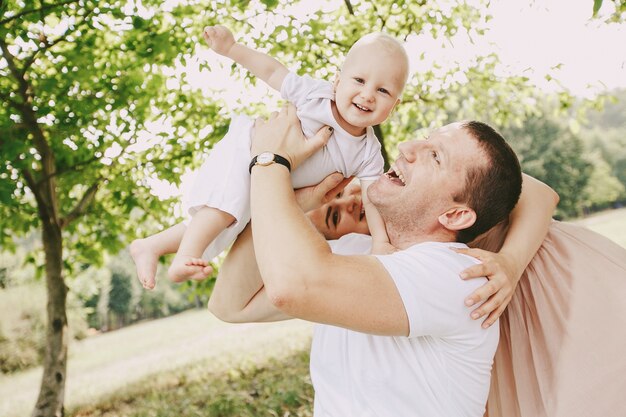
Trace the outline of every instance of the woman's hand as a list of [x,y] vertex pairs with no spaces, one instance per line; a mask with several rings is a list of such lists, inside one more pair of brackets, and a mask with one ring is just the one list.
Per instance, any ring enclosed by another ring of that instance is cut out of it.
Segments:
[[316,185],[295,190],[296,200],[304,212],[316,209],[327,203],[336,197],[351,181],[354,177],[344,178],[342,173],[335,172],[329,175]]
[[505,310],[511,299],[521,275],[518,267],[513,258],[505,253],[497,253],[475,248],[468,249],[454,248],[456,252],[475,257],[483,263],[468,268],[461,272],[461,279],[469,279],[486,276],[489,282],[476,290],[466,298],[465,303],[468,307],[482,303],[479,307],[472,311],[471,318],[476,320],[487,315],[481,327],[487,328],[493,324]]

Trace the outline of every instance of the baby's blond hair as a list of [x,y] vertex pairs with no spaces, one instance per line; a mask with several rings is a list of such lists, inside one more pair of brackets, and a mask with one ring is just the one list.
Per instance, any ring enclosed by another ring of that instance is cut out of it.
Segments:
[[405,86],[409,73],[409,60],[405,49],[401,43],[395,38],[383,32],[374,32],[363,36],[354,43],[348,52],[345,59],[344,64],[349,60],[351,53],[361,48],[376,45],[383,48],[383,50],[391,55],[395,55],[402,71],[402,86]]

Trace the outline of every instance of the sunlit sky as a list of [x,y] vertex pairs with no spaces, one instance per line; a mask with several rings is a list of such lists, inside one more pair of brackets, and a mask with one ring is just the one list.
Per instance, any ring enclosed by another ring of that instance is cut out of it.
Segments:
[[[442,41],[423,36],[409,38],[406,47],[410,57],[425,53],[425,60],[411,59],[411,71],[425,70],[432,62],[445,66],[445,62],[468,62],[475,56],[494,52],[498,54],[506,72],[512,75],[526,75],[545,92],[559,88],[556,83],[546,81],[545,75],[549,73],[574,95],[590,97],[607,90],[626,87],[626,24],[607,24],[601,19],[591,20],[593,0],[491,0],[488,12],[494,18],[487,23],[487,32],[484,37],[475,38],[473,43],[462,37],[455,38],[442,49]],[[278,95],[269,91],[262,83],[253,88],[245,87],[230,76],[230,61],[205,48],[198,48],[198,58],[211,63],[212,73],[199,73],[195,68],[187,67],[188,80],[202,90],[207,97],[216,96],[215,90],[222,90],[220,96],[234,112],[252,97],[263,97],[266,103],[268,94],[278,100]],[[291,14],[302,18],[321,7],[327,10],[345,6],[342,0],[313,1],[308,0],[290,8]],[[180,190],[166,183],[155,181],[151,184],[157,194],[164,197],[178,194],[188,188],[194,174],[186,174]],[[605,0],[600,13],[606,15],[612,11],[614,6],[609,0]]]

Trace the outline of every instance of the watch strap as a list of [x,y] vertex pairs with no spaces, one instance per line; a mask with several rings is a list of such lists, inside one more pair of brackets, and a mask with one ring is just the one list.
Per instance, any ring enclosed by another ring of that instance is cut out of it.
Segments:
[[[284,166],[288,169],[289,172],[291,172],[291,165],[289,161],[285,158],[277,154],[273,154],[273,162],[280,164]],[[249,167],[249,171],[251,174],[252,169],[256,164],[257,166],[257,159],[260,154],[254,157],[253,157],[250,163]]]

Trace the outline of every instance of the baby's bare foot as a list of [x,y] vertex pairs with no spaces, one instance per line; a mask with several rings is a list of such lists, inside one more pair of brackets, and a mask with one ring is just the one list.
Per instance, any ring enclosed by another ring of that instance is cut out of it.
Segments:
[[212,269],[207,262],[201,259],[183,255],[177,254],[168,270],[168,277],[174,282],[181,282],[189,280],[203,280],[207,278],[212,271]]
[[190,258],[185,264],[189,266],[193,265],[197,266],[201,266],[203,269],[202,271],[204,275],[204,277],[200,278],[193,278],[191,279],[199,280],[203,280],[207,278],[213,271],[212,267],[210,266],[209,262],[201,258]]
[[157,255],[146,242],[146,239],[137,239],[132,242],[130,246],[130,253],[136,266],[137,274],[139,280],[144,288],[149,289],[153,289],[156,283],[155,280],[158,261],[159,257]]

